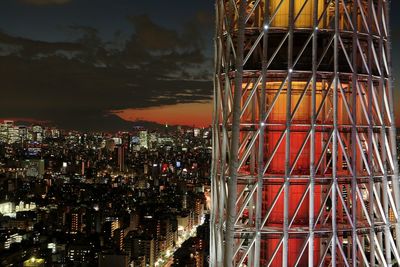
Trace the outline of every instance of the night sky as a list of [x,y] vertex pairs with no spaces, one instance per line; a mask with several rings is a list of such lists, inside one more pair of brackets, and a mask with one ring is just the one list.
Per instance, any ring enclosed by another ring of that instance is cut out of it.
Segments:
[[[210,124],[213,62],[214,0],[67,0],[0,0],[0,61],[1,79],[0,118],[11,118],[22,121],[37,121],[67,129],[90,130],[126,130],[132,127],[131,121],[141,120],[161,123],[206,126]],[[395,12],[400,10],[400,2],[395,0],[392,5],[393,59],[395,78],[400,81],[400,17]],[[394,102],[399,102],[399,93]]]

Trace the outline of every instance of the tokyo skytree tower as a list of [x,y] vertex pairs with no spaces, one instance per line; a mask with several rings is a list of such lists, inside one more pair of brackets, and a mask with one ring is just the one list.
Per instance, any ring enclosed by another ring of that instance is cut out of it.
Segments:
[[400,204],[393,97],[389,19],[390,0],[216,0],[216,29],[214,93],[212,189],[210,264],[215,267],[250,266],[391,266],[400,262],[399,246],[400,236],[399,220]]

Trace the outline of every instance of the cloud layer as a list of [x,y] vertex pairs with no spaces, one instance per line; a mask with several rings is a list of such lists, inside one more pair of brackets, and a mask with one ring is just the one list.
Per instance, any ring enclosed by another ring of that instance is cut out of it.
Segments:
[[[122,126],[126,126],[125,122],[109,112],[133,108],[143,108],[156,106],[207,101],[211,98],[212,89],[211,76],[212,66],[211,59],[204,54],[205,43],[199,29],[207,22],[201,21],[201,14],[191,21],[187,22],[181,30],[172,30],[156,24],[147,15],[130,17],[134,33],[126,40],[120,41],[117,34],[113,42],[105,42],[99,37],[96,29],[77,26],[69,28],[78,36],[74,42],[56,43],[43,42],[14,37],[0,32],[0,70],[3,77],[0,82],[3,94],[0,100],[0,117],[26,117],[53,122],[64,128],[95,129],[115,129]],[[36,0],[37,3],[50,1]]]

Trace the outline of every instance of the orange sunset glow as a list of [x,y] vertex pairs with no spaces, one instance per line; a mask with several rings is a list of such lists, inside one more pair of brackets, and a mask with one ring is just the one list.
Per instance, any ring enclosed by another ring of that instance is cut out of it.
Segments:
[[130,121],[135,121],[139,120],[152,121],[162,124],[166,123],[170,125],[183,125],[201,127],[206,127],[211,124],[212,116],[212,102],[194,103],[190,103],[180,104],[168,106],[154,107],[141,109],[134,109],[114,110],[110,112],[116,115],[125,120]]

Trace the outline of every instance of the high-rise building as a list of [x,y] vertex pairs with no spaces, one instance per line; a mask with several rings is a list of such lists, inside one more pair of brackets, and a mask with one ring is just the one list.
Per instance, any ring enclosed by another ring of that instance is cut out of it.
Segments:
[[112,220],[111,223],[111,237],[115,237],[114,236],[115,229],[116,230],[121,228],[121,223],[119,219],[120,218],[116,218]]
[[6,143],[8,140],[8,125],[5,123],[0,123],[0,141],[4,143]]
[[34,141],[36,141],[40,143],[41,141],[42,143],[43,137],[43,130],[42,126],[38,125],[34,125],[32,128],[33,136]]
[[393,106],[393,94],[390,47],[389,1],[381,0],[342,1],[338,0],[283,0],[238,1],[217,0],[214,97],[211,238],[210,256],[211,266],[389,266],[400,261],[399,251],[400,233],[399,223],[400,201]]
[[18,129],[19,141],[24,142],[27,140],[28,132],[28,128],[25,126],[18,126]]
[[83,221],[82,219],[83,215],[81,211],[74,211],[76,212],[72,212],[70,216],[71,220],[70,227],[70,233],[72,234],[76,234],[82,232],[83,228]]
[[153,237],[144,233],[139,233],[135,231],[131,231],[125,240],[125,252],[129,255],[131,259],[135,261],[140,258],[144,256],[146,262],[146,266],[155,266],[156,258],[156,246],[157,240]]
[[143,130],[139,131],[139,137],[140,143],[140,147],[146,148],[147,150],[148,146],[148,131],[146,130]]
[[121,145],[117,146],[117,154],[118,168],[120,172],[122,172],[126,171],[125,158],[126,149],[124,145]]
[[124,241],[125,233],[125,229],[117,228],[119,229],[114,230],[113,233],[114,242],[116,247],[119,251],[123,251],[124,247]]
[[148,134],[148,144],[150,149],[151,147],[151,149],[156,147],[157,146],[158,134],[155,132],[153,132]]
[[13,144],[19,142],[21,142],[21,138],[20,131],[18,126],[12,126],[8,127],[8,142],[9,144]]

